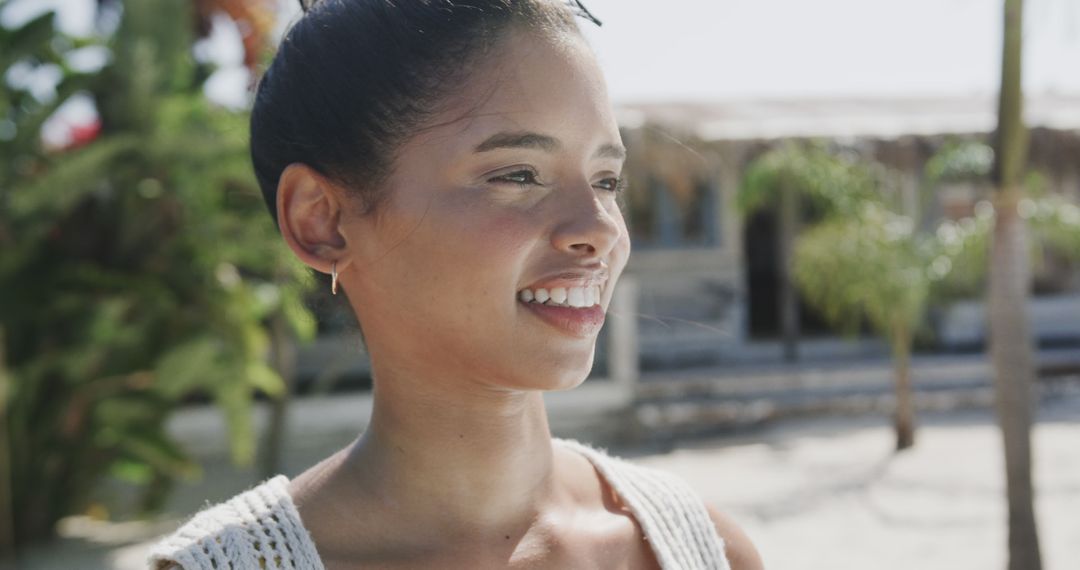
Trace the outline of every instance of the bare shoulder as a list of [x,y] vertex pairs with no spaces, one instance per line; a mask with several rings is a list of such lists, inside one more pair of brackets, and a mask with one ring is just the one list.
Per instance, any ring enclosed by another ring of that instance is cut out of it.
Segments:
[[748,536],[734,521],[710,503],[706,502],[707,510],[718,533],[725,542],[725,551],[732,570],[763,570],[764,566],[761,558],[756,548]]

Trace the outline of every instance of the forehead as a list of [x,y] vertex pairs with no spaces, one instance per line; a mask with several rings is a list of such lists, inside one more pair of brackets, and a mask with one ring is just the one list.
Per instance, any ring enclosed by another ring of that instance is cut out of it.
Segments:
[[528,32],[513,31],[488,54],[476,62],[467,81],[445,101],[444,110],[437,114],[419,135],[416,142],[434,142],[456,148],[476,144],[494,133],[505,131],[528,131],[544,133],[556,138],[568,146],[592,144],[598,140],[610,142],[619,140],[618,128],[611,107],[602,73],[591,50],[582,37],[569,33],[551,38]]

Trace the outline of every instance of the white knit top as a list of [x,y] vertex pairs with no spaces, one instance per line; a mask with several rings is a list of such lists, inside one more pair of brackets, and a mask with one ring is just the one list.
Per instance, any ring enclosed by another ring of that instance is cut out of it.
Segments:
[[[148,560],[151,568],[157,570],[258,570],[276,568],[295,570],[325,570],[310,534],[303,525],[287,488],[289,478],[279,475],[224,502],[201,511],[175,532],[153,546]],[[659,470],[633,464],[606,451],[571,439],[552,438],[587,457],[634,514],[663,570],[730,570],[724,551],[723,539],[719,536],[699,495],[681,478]]]

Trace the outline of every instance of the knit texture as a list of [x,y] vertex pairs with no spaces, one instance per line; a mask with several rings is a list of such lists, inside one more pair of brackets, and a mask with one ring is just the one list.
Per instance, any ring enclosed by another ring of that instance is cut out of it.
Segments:
[[[313,541],[303,525],[287,488],[289,478],[279,475],[222,503],[201,511],[174,533],[154,546],[149,557],[150,567],[156,570],[261,570],[265,569],[324,570]],[[570,439],[553,438],[555,442],[565,445],[588,458],[637,518],[663,570],[731,570],[724,552],[724,544],[698,494],[682,478],[656,469],[635,465],[604,450]]]
[[287,490],[289,479],[283,475],[279,475],[222,503],[201,511],[174,533],[154,546],[149,557],[150,568],[157,570],[173,569],[178,566],[184,570],[260,570],[265,569],[324,570],[313,541],[301,522],[300,516]]
[[619,457],[609,455],[605,450],[567,439],[561,442],[587,456],[626,504],[639,522],[663,570],[731,570],[724,551],[724,541],[718,534],[704,503],[695,490],[679,477],[659,470],[633,464]]

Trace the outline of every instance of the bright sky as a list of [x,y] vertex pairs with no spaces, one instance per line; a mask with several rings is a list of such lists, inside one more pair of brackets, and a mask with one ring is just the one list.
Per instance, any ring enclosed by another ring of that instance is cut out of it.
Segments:
[[[583,0],[604,25],[599,29],[585,20],[581,22],[599,56],[614,102],[671,101],[822,96],[959,96],[996,93],[999,72],[1002,0]],[[1025,85],[1029,95],[1052,93],[1080,94],[1080,0],[1027,0],[1025,40]],[[197,53],[222,65],[206,87],[209,96],[233,107],[247,104],[238,33],[227,19],[220,18],[213,37],[198,48]],[[61,27],[75,34],[89,33],[94,0],[12,0],[3,13],[5,23],[22,20],[47,7],[59,7]],[[282,0],[282,28],[299,12],[297,0]]]
[[[826,96],[957,96],[998,91],[1003,0],[663,0],[587,0],[587,7],[604,23],[601,28],[585,24],[608,78],[612,97],[618,101],[644,101],[728,98]],[[1080,94],[1080,3],[1076,0],[1028,0],[1025,15],[1025,85],[1030,94],[1056,91]]]

